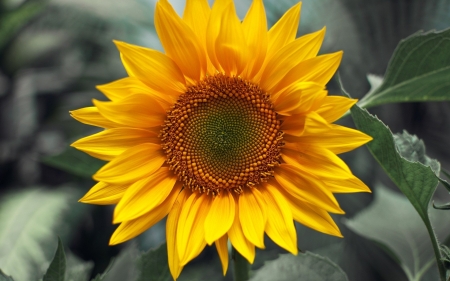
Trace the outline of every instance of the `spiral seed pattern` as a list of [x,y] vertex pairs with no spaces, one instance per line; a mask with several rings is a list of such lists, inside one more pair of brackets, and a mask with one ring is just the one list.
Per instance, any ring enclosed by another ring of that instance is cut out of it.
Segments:
[[167,164],[179,177],[184,183],[191,190],[216,196],[222,189],[228,189],[240,194],[247,187],[252,187],[266,180],[273,175],[273,168],[279,164],[283,133],[280,129],[280,123],[269,99],[269,95],[265,93],[257,86],[238,77],[230,77],[218,74],[213,76],[209,76],[197,85],[189,87],[185,94],[181,95],[168,114],[160,134],[163,149],[167,156]]

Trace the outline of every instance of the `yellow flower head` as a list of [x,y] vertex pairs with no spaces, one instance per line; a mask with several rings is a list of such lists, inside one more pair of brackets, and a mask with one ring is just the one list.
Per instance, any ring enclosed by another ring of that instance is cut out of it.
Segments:
[[73,146],[95,157],[109,162],[93,176],[99,182],[79,201],[94,204],[116,204],[113,221],[120,224],[109,242],[114,245],[135,237],[168,215],[167,226],[167,243],[170,269],[175,280],[185,265],[202,251],[205,246],[215,243],[225,272],[228,266],[227,241],[252,264],[255,257],[255,247],[264,248],[264,232],[279,246],[297,255],[297,237],[293,220],[321,232],[337,236],[342,234],[328,213],[344,213],[332,193],[370,192],[366,185],[353,175],[347,166],[336,154],[350,151],[370,141],[370,137],[358,131],[333,124],[357,101],[339,96],[329,96],[324,87],[334,74],[341,60],[342,52],[317,56],[325,33],[325,29],[295,39],[299,20],[300,3],[292,7],[268,32],[263,0],[254,0],[243,22],[237,18],[232,0],[217,0],[211,9],[206,0],[187,0],[183,18],[179,17],[167,0],[161,0],[156,4],[155,27],[166,53],[115,41],[129,77],[98,87],[111,101],[94,101],[94,106],[72,111],[72,116],[83,123],[104,128],[102,132],[77,140]]

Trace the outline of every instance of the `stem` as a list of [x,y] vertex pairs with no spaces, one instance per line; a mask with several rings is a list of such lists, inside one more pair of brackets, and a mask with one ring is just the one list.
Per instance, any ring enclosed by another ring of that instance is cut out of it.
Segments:
[[431,224],[426,224],[427,229],[431,240],[435,255],[439,272],[440,280],[442,281],[446,281],[446,270],[442,261],[442,256],[437,239],[437,238],[432,228]]
[[232,255],[234,263],[234,280],[237,281],[245,281],[249,280],[249,275],[250,265],[246,259],[235,249],[233,247],[232,251]]

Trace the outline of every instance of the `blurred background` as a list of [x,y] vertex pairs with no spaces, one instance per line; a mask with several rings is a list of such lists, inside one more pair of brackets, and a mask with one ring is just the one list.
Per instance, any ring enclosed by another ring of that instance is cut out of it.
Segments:
[[[126,76],[113,39],[162,50],[153,23],[155,0],[0,0],[0,268],[12,270],[21,266],[22,258],[30,261],[15,280],[37,280],[36,272],[44,273],[56,248],[56,236],[60,236],[67,249],[70,263],[79,266],[81,275],[94,277],[105,270],[114,256],[126,265],[127,255],[159,246],[165,239],[165,222],[160,223],[131,242],[115,247],[108,246],[109,238],[116,226],[111,225],[113,206],[85,206],[77,201],[94,183],[90,177],[103,163],[69,147],[73,141],[96,132],[96,128],[84,125],[70,118],[68,111],[91,105],[93,98],[107,100],[94,87]],[[303,0],[298,36],[328,27],[321,53],[344,50],[344,57],[339,72],[346,90],[354,97],[361,97],[371,89],[367,74],[383,75],[393,52],[399,41],[420,30],[440,30],[450,27],[450,0]],[[408,280],[393,258],[374,243],[354,233],[343,224],[341,216],[335,218],[346,238],[340,239],[326,236],[297,225],[299,249],[312,251],[327,256],[342,267],[351,281],[366,280]],[[443,168],[448,167],[450,132],[448,124],[450,108],[448,103],[382,105],[371,110],[396,133],[404,129],[424,140],[428,155],[440,161]],[[379,183],[392,187],[392,183],[374,161],[365,147],[342,156],[356,174],[376,192]],[[208,249],[187,267],[179,280],[231,280],[229,275],[221,277],[220,263],[214,249]],[[371,204],[374,194],[337,195],[348,219]],[[264,0],[269,26],[273,25],[297,0]],[[267,240],[267,250],[258,252],[254,269],[262,266],[264,261],[276,258],[282,251]],[[238,15],[243,19],[251,0],[243,0],[235,3]],[[182,15],[184,0],[171,1],[172,5]],[[335,78],[328,87],[331,94],[340,94]],[[128,269],[120,280],[131,280],[134,273],[131,264]],[[436,196],[449,201],[447,191],[439,188]],[[354,128],[349,116],[341,122]]]

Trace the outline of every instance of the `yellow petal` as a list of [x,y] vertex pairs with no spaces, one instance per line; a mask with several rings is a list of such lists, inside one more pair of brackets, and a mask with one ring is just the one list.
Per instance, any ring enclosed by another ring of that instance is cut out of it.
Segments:
[[280,191],[274,186],[267,183],[261,188],[261,192],[267,204],[267,213],[268,217],[265,231],[270,238],[281,247],[295,255],[298,253],[296,228],[294,226],[292,212],[289,204]]
[[175,101],[176,96],[171,96],[164,92],[156,92],[141,81],[135,77],[126,77],[107,84],[102,85],[98,85],[96,88],[100,91],[112,101],[118,101],[133,94],[144,94],[151,95],[155,99],[166,109],[170,107]]
[[[220,15],[220,24],[216,39],[207,39],[207,41],[214,40],[215,55],[220,68],[217,68],[224,71],[226,75],[230,76],[235,75],[240,75],[246,67],[248,57],[247,56],[247,49],[244,32],[243,32],[241,24],[235,12],[233,3],[229,3]],[[207,37],[213,36],[214,34],[210,35],[208,29]],[[213,14],[216,6],[216,5],[214,5],[212,12]],[[210,18],[211,21],[212,14]]]
[[188,84],[193,85],[197,83],[206,74],[206,55],[203,50],[197,37],[193,31],[177,14],[167,0],[162,0],[157,2],[155,16],[155,27],[162,44],[168,56],[173,59],[186,77]]
[[285,198],[289,203],[293,215],[293,219],[304,225],[317,231],[331,235],[339,237],[343,237],[338,227],[327,211],[298,199],[285,191],[281,188],[280,190],[283,194]]
[[351,108],[357,101],[357,99],[350,99],[345,97],[339,96],[326,96],[322,104],[316,111],[319,114],[326,120],[331,123],[337,120]]
[[70,145],[76,148],[87,153],[92,156],[104,160],[109,161],[123,153],[126,150],[134,146],[144,143],[154,143],[159,144],[160,140],[158,137],[159,130],[148,130],[132,128],[111,128],[78,140]]
[[79,202],[91,204],[103,205],[107,205],[114,204],[118,203],[127,189],[129,185],[113,185],[103,182],[99,182],[89,190],[79,201]]
[[324,85],[332,78],[338,67],[342,58],[343,51],[339,51],[339,52],[323,55],[306,60],[300,63],[289,71],[270,91],[273,92],[277,92],[289,86],[294,83],[301,82],[311,81],[319,84]]
[[239,211],[238,206],[236,206],[235,217],[233,224],[228,232],[229,239],[235,249],[252,264],[253,264],[255,257],[255,247],[245,236],[243,232],[239,218]]
[[228,255],[228,250],[227,243],[228,239],[226,234],[216,241],[215,242],[216,248],[221,261],[222,266],[223,270],[223,274],[225,277],[228,267],[229,260]]
[[227,233],[233,223],[235,215],[235,206],[236,204],[233,196],[229,191],[224,191],[214,198],[210,209],[205,221],[205,239],[209,246],[210,245],[221,237],[226,233]]
[[175,281],[178,278],[183,268],[180,264],[180,262],[176,244],[177,238],[177,228],[179,216],[181,212],[183,206],[189,195],[189,190],[183,189],[179,194],[168,216],[166,224],[167,250],[168,248],[168,262],[170,271]]
[[353,150],[358,147],[363,145],[372,140],[373,138],[357,130],[333,124],[330,124],[330,129],[326,131],[319,132],[313,128],[310,130],[306,127],[301,137],[294,139],[288,140],[290,139],[285,138],[286,141],[291,142],[297,142],[301,145],[318,145],[322,147],[327,149],[336,154],[347,152]]
[[231,4],[234,8],[234,4],[232,0],[218,0],[214,2],[209,18],[206,31],[206,49],[208,53],[208,56],[215,69],[220,72],[224,72],[221,66],[217,57],[216,50],[216,42],[218,37],[221,30],[222,20],[222,16],[226,7]]
[[267,27],[266,14],[262,0],[253,0],[252,4],[249,9],[242,23],[242,28],[244,32],[249,51],[252,55],[248,57],[247,68],[242,77],[252,80],[255,75],[259,72],[264,62],[267,51],[268,38],[267,31]]
[[129,75],[136,77],[152,89],[156,90],[157,92],[164,93],[171,95],[178,95],[185,92],[186,88],[186,83],[182,72],[174,61],[164,54],[158,51],[133,45],[118,41],[114,41],[121,54],[122,61]]
[[277,113],[281,115],[291,116],[292,115],[305,114],[311,110],[315,110],[318,105],[319,107],[321,103],[327,95],[327,91],[323,90],[323,85],[315,83],[309,82],[302,82],[298,83],[295,83],[272,96],[274,106]]
[[99,112],[97,107],[86,107],[84,108],[79,109],[71,111],[70,112],[71,116],[75,119],[82,123],[99,127],[104,128],[112,128],[122,126],[106,118],[102,115]]
[[162,150],[160,145],[148,143],[145,143],[131,148],[127,150],[119,156],[104,166],[93,176],[96,181],[104,181],[113,184],[121,184],[134,182],[150,175],[158,170],[162,165],[166,159],[166,156]]
[[247,239],[256,246],[260,248],[265,248],[264,243],[264,231],[266,224],[267,220],[266,205],[264,198],[259,191],[255,188],[249,188],[244,190],[244,192],[239,195],[239,217],[242,229]]
[[143,179],[136,182],[129,187],[120,201],[115,208],[113,223],[117,223],[132,220],[152,211],[155,208],[164,202],[174,187],[178,177],[167,167],[161,167],[158,171]]
[[303,146],[298,143],[286,143],[281,152],[283,160],[287,163],[295,166],[304,171],[322,178],[341,179],[347,179],[353,177],[352,173],[346,164],[335,154],[328,150],[317,146]]
[[299,23],[300,17],[301,1],[288,10],[277,23],[274,24],[271,28],[268,33],[269,42],[268,43],[268,58],[272,57],[274,53],[281,49],[284,46],[295,40]]
[[183,19],[186,23],[195,33],[199,40],[203,56],[206,57],[207,63],[207,72],[211,75],[215,74],[215,69],[208,56],[206,50],[206,32],[209,19],[211,12],[209,5],[207,0],[187,0],[185,8],[183,15]]
[[246,45],[245,36],[239,18],[238,18],[234,9],[234,5],[229,4],[225,9],[221,17],[221,24],[219,33],[216,40],[216,57],[221,67],[227,76],[240,75],[247,66],[248,58],[247,54],[248,50]]
[[210,197],[204,194],[193,193],[187,200],[183,206],[178,222],[177,247],[181,265],[185,265],[194,258],[199,255],[206,245],[204,225],[206,217],[209,211],[211,202]]
[[[289,116],[282,118],[284,119],[280,129],[285,133],[284,139],[288,141],[292,139],[296,140],[303,135],[306,130],[310,132],[314,132],[319,135],[323,132],[327,132],[330,130],[330,126],[321,116],[314,112],[312,112],[306,115],[299,115]],[[298,137],[296,138],[290,138],[290,136]]]
[[338,203],[334,196],[324,185],[321,181],[311,175],[304,172],[292,165],[286,164],[281,164],[275,171],[275,179],[288,193],[297,198],[324,209],[330,212],[343,214],[345,212],[340,208]]
[[134,94],[136,95],[131,95],[119,101],[115,102],[110,101],[104,102],[93,100],[94,103],[102,115],[116,123],[129,127],[146,128],[160,126],[163,124],[166,117],[166,110],[155,99],[148,95],[142,94]]
[[111,238],[109,244],[114,245],[124,242],[133,238],[147,230],[166,216],[172,208],[177,197],[181,189],[181,184],[173,188],[170,194],[167,198],[165,202],[144,215],[132,220],[122,222],[118,228],[116,229]]
[[276,51],[272,58],[270,60],[265,68],[261,78],[261,88],[267,91],[269,91],[280,82],[283,77],[292,69],[300,63],[305,60],[315,57],[319,51],[325,35],[325,27],[322,30],[303,36],[288,44],[281,49]]
[[336,193],[348,193],[363,192],[367,192],[371,193],[371,191],[369,187],[357,177],[352,175],[350,178],[344,179],[324,179],[324,183],[331,192]]

